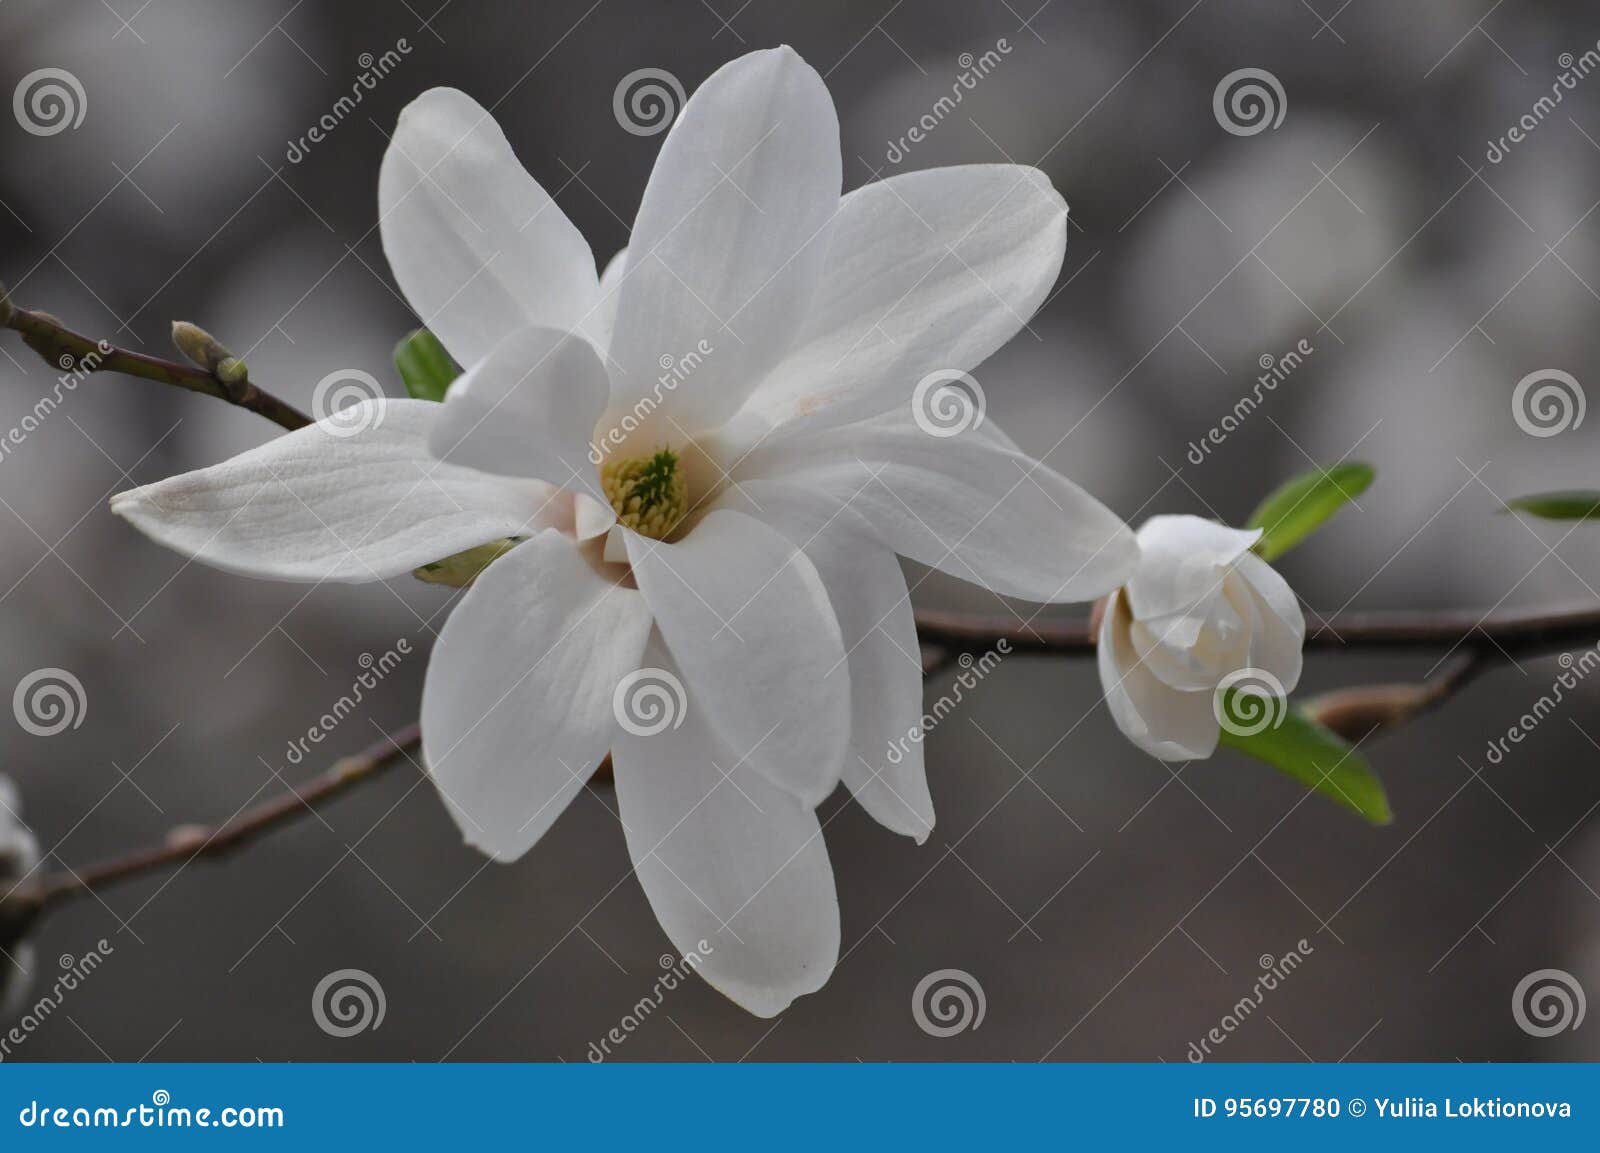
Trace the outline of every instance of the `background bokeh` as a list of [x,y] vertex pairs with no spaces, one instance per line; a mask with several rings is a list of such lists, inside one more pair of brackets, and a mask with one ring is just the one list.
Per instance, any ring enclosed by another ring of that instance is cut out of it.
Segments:
[[[44,138],[0,122],[0,275],[21,303],[158,353],[173,318],[201,323],[250,360],[255,377],[302,407],[329,371],[362,366],[398,392],[387,350],[415,322],[394,289],[375,231],[377,166],[400,107],[430,85],[455,85],[492,104],[515,149],[605,259],[622,245],[661,138],[627,134],[612,116],[613,88],[632,69],[664,67],[690,88],[737,53],[787,41],[825,74],[840,112],[847,187],[914,167],[1009,160],[1040,165],[1073,206],[1063,280],[1031,329],[979,371],[992,419],[1130,520],[1179,510],[1241,521],[1268,487],[1313,461],[1370,460],[1377,486],[1281,568],[1311,608],[1519,607],[1600,600],[1600,531],[1498,516],[1500,496],[1600,482],[1600,417],[1543,439],[1518,428],[1509,398],[1528,372],[1562,368],[1592,387],[1600,347],[1600,74],[1584,80],[1496,165],[1485,153],[1600,36],[1600,13],[1574,2],[1452,3],[1040,0],[439,2],[10,0],[0,7],[0,91],[42,66],[72,71],[88,98],[81,127]],[[845,953],[830,983],[773,1022],[752,1018],[699,982],[681,989],[617,1051],[620,1059],[1180,1059],[1255,982],[1259,956],[1314,946],[1299,970],[1217,1052],[1222,1059],[1570,1058],[1600,1055],[1600,1028],[1530,1038],[1512,1019],[1512,987],[1530,970],[1561,967],[1600,994],[1600,685],[1586,685],[1498,765],[1484,751],[1556,678],[1553,658],[1500,668],[1438,714],[1367,747],[1399,815],[1390,828],[1368,828],[1260,765],[1227,753],[1173,772],[1121,740],[1101,705],[1093,664],[1011,657],[927,743],[938,828],[921,848],[880,829],[840,795],[824,809],[842,908]],[[116,952],[18,1052],[16,1058],[578,1059],[651,988],[668,945],[633,879],[608,790],[585,792],[530,855],[506,868],[468,851],[429,785],[412,766],[238,856],[116,889],[51,917],[35,942],[43,970],[107,937]],[[0,688],[45,665],[73,670],[88,694],[84,725],[49,739],[0,725],[1,760],[54,867],[80,867],[192,821],[216,821],[310,773],[285,753],[374,656],[408,637],[414,652],[322,749],[353,751],[415,715],[427,649],[450,604],[446,591],[414,583],[306,589],[230,578],[160,550],[105,510],[110,492],[223,459],[274,432],[251,414],[139,381],[91,379],[0,464]],[[309,1011],[312,987],[338,967],[370,970],[389,999],[383,1028],[344,1041],[323,1034]],[[910,1005],[919,978],[942,967],[967,970],[988,998],[982,1028],[942,1040],[918,1029]],[[1270,70],[1288,97],[1281,126],[1246,138],[1222,131],[1211,107],[1217,81],[1244,66]],[[1259,360],[1307,339],[1316,351],[1223,445],[1195,465],[1187,450],[1251,388]],[[1379,659],[1331,654],[1309,660],[1305,690],[1425,675],[1438,654]],[[55,375],[8,334],[0,343],[0,429],[17,425]],[[412,50],[330,137],[290,164],[289,147],[401,37]],[[1011,50],[957,109],[894,164],[888,152],[977,56],[1004,40]],[[989,595],[936,576],[918,586],[920,605],[994,609]]]

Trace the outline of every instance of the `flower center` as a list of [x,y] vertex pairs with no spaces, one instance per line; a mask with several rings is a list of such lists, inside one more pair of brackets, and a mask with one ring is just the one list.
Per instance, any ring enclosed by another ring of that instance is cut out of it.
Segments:
[[608,462],[601,468],[601,481],[604,492],[622,524],[644,536],[663,540],[687,511],[687,482],[677,454],[664,448],[649,456]]

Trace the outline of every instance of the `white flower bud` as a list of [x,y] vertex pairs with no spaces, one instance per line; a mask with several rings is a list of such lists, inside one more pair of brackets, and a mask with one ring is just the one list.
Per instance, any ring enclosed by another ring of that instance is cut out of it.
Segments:
[[1250,668],[1266,675],[1252,678],[1289,693],[1299,680],[1306,624],[1296,597],[1282,577],[1249,549],[1260,536],[1259,530],[1235,530],[1195,516],[1158,516],[1146,522],[1137,534],[1142,556],[1133,577],[1109,599],[1098,629],[1098,664],[1108,704],[1120,731],[1141,748],[1164,761],[1209,758],[1221,734],[1214,696],[1229,674]]
[[[36,839],[23,823],[20,814],[20,798],[12,782],[0,775],[0,893],[8,892],[39,863],[39,849]],[[7,1020],[18,1012],[31,984],[28,974],[35,968],[32,951],[25,943],[0,941],[6,952],[0,952],[0,1021]]]

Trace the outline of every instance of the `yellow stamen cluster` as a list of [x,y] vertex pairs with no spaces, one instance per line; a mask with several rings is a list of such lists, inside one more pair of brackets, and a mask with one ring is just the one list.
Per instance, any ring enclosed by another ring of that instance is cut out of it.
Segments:
[[609,461],[601,469],[601,480],[604,492],[622,524],[644,536],[663,540],[687,511],[687,483],[677,455],[668,449],[662,449],[648,457]]

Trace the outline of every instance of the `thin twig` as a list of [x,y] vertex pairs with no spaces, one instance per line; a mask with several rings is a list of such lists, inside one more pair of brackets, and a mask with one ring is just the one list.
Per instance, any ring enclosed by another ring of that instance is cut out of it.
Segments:
[[[1506,659],[1593,643],[1600,635],[1600,606],[1587,604],[1568,608],[1483,614],[1473,611],[1402,611],[1353,613],[1309,618],[1305,647],[1310,650],[1347,651],[1467,649],[1496,652]],[[1095,650],[1094,634],[1087,619],[1019,623],[1015,618],[946,612],[918,611],[917,622],[921,643],[956,653],[987,651],[1004,638],[1014,651],[1046,655],[1091,657]]]
[[58,372],[116,372],[208,395],[258,414],[290,431],[313,423],[310,417],[246,379],[235,382],[225,381],[204,368],[122,349],[73,331],[49,314],[14,307],[6,300],[4,286],[0,284],[0,326],[19,332],[24,342]]
[[47,875],[33,885],[22,886],[0,902],[0,924],[23,926],[46,910],[114,884],[163,869],[180,867],[197,858],[220,856],[239,849],[278,828],[315,811],[364,782],[372,780],[406,759],[420,746],[420,731],[414,723],[352,755],[341,759],[303,785],[248,810],[227,823],[211,828],[189,825],[173,829],[160,844],[80,870],[67,870]]
[[[1357,613],[1312,619],[1304,647],[1323,651],[1428,651],[1443,648],[1460,653],[1447,671],[1419,684],[1360,686],[1306,702],[1306,707],[1324,723],[1352,737],[1402,723],[1444,703],[1491,666],[1524,655],[1593,644],[1600,635],[1600,606],[1584,605],[1575,608],[1480,615],[1470,611]],[[161,844],[79,871],[58,872],[0,899],[0,943],[27,928],[42,912],[104,887],[235,850],[312,812],[365,781],[372,780],[421,745],[416,725],[338,762],[310,782],[211,830],[193,826],[173,830]],[[47,314],[13,307],[0,284],[0,327],[15,329],[35,352],[61,371],[114,371],[209,395],[259,414],[290,431],[312,423],[309,417],[246,380],[226,380],[211,370],[117,348],[74,332]],[[1095,654],[1095,617],[1019,624],[1016,619],[922,610],[916,617],[925,676],[937,675],[964,654],[985,652],[1006,641],[1007,651],[1063,657],[1089,657]],[[609,780],[609,756],[596,772],[595,781]]]

